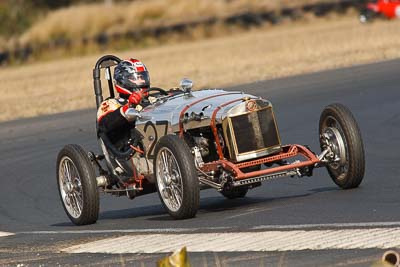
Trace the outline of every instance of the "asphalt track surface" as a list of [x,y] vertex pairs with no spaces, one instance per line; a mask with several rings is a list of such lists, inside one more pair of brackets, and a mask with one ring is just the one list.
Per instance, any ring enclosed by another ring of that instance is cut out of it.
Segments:
[[[385,225],[400,226],[399,198],[400,180],[400,171],[398,167],[400,142],[400,75],[400,60],[391,61],[268,81],[262,81],[228,89],[238,89],[272,100],[283,143],[306,144],[319,153],[318,132],[318,122],[321,110],[327,105],[336,102],[343,103],[351,109],[359,124],[363,137],[366,155],[366,175],[360,187],[353,190],[340,190],[330,179],[325,169],[317,169],[313,177],[297,179],[288,178],[267,182],[262,186],[250,191],[245,199],[227,200],[214,190],[201,191],[201,206],[195,219],[174,222],[164,210],[157,195],[151,194],[131,200],[124,197],[101,196],[100,218],[95,225],[77,227],[72,225],[64,212],[58,195],[55,174],[57,153],[65,144],[76,143],[89,150],[98,151],[94,127],[95,113],[93,109],[0,123],[0,231],[18,233],[13,236],[0,238],[0,265],[22,263],[34,265],[103,264],[152,264],[162,255],[127,255],[123,257],[110,255],[82,255],[78,257],[65,254],[56,254],[55,246],[65,247],[82,241],[123,234],[123,230],[170,229],[178,228],[198,232],[216,231],[218,227],[238,232],[259,227],[266,229],[281,225],[322,228],[332,225],[351,228],[355,225]],[[307,266],[337,265],[365,266],[381,256],[382,251],[375,249],[363,250],[339,250],[255,253],[191,253],[190,257],[194,266],[221,265],[220,261],[229,263],[221,266]],[[83,234],[69,234],[68,231],[81,231]],[[122,233],[110,233],[116,228]]]

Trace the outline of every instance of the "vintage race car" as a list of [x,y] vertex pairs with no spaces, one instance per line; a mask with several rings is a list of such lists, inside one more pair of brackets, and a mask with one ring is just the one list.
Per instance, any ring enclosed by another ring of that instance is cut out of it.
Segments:
[[[125,195],[132,199],[138,196],[157,191],[164,206],[170,215],[177,220],[195,217],[199,205],[201,189],[213,188],[229,199],[244,197],[249,189],[260,186],[262,182],[283,177],[293,177],[312,176],[314,168],[326,167],[333,181],[341,188],[348,189],[357,187],[363,179],[365,165],[363,144],[359,128],[350,110],[340,104],[329,105],[322,112],[319,123],[321,153],[317,154],[304,145],[282,145],[271,102],[265,99],[238,91],[210,90],[192,91],[192,82],[185,78],[181,83],[181,90],[165,90],[158,88],[150,88],[149,92],[154,99],[139,112],[135,108],[128,109],[127,115],[134,124],[127,144],[129,148],[125,151],[115,151],[101,137],[97,136],[102,152],[98,155],[92,152],[87,152],[78,145],[67,145],[59,152],[57,162],[57,177],[59,193],[66,213],[74,224],[79,225],[96,223],[99,213],[99,193],[103,192],[119,196]],[[95,96],[98,109],[103,100],[103,95],[100,74],[104,70],[109,89],[110,97],[115,97],[111,73],[113,66],[120,62],[119,58],[109,55],[99,59],[93,71]]]
[[365,23],[371,21],[375,18],[380,16],[388,19],[392,19],[399,18],[400,16],[400,0],[380,0],[373,2],[369,3],[361,10],[360,14],[359,19],[361,23]]

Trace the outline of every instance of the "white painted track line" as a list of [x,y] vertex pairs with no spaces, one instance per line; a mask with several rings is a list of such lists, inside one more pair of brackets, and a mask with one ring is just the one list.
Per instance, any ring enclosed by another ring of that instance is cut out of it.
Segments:
[[[43,235],[52,234],[87,234],[122,233],[138,233],[136,234],[145,233],[179,233],[202,232],[212,232],[235,231],[235,227],[225,227],[221,227],[181,228],[160,228],[138,229],[120,229],[88,230],[75,230],[45,231],[29,231],[17,232],[17,234],[45,234]],[[362,222],[360,223],[341,223],[319,224],[310,224],[288,225],[261,225],[248,228],[249,231],[258,230],[300,230],[317,229],[321,228],[326,229],[360,228],[389,227],[400,227],[400,222]]]
[[143,234],[127,235],[115,238],[109,238],[70,247],[62,251],[72,253],[162,253],[175,251],[177,249],[186,246],[189,252],[204,252],[208,251],[219,252],[273,251],[323,250],[330,249],[366,249],[375,248],[379,249],[400,248],[400,227],[392,228],[355,229],[305,230],[293,230],[285,231],[273,230],[258,232],[222,233],[156,234]]
[[11,235],[15,235],[13,233],[5,232],[0,232],[0,237],[10,236]]
[[370,222],[348,223],[339,223],[317,224],[309,224],[287,225],[263,225],[255,226],[251,228],[252,230],[273,229],[299,229],[322,228],[348,228],[371,227],[400,227],[400,222],[396,221],[392,222]]

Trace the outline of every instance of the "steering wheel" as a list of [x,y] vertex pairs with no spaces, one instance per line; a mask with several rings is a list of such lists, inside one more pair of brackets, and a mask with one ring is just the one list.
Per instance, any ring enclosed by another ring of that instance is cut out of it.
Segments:
[[163,89],[156,87],[152,87],[144,91],[150,94],[150,92],[157,92],[161,94],[161,95],[165,95],[165,96],[169,95],[169,93]]

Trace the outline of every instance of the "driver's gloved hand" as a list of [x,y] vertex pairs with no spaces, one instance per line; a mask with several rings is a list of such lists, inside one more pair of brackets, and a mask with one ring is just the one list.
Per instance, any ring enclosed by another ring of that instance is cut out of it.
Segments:
[[132,105],[137,105],[141,102],[144,97],[148,97],[149,94],[147,90],[145,89],[141,89],[140,91],[136,91],[131,94],[128,99],[129,104]]
[[139,104],[141,101],[143,97],[143,95],[140,91],[138,92],[134,91],[136,92],[134,92],[129,96],[128,101],[130,105],[135,105],[135,106]]

